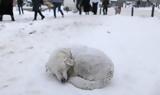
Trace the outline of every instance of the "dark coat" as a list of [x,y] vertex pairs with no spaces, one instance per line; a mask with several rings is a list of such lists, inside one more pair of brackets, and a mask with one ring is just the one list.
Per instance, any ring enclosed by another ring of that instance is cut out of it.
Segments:
[[0,15],[9,14],[9,15],[13,15],[13,0],[1,0],[0,3]]
[[109,0],[102,0],[102,6],[104,7],[108,7],[109,3]]
[[33,11],[39,11],[40,9],[41,4],[43,3],[42,0],[32,0],[33,7]]
[[19,6],[23,6],[23,0],[17,0],[18,7]]
[[84,12],[89,12],[91,9],[90,0],[83,0],[81,4],[83,6],[84,10]]

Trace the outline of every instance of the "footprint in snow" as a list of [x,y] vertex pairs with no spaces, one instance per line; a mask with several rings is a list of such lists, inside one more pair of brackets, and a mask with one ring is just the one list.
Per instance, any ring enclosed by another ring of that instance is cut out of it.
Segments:
[[111,34],[111,32],[109,31],[106,32],[109,34]]

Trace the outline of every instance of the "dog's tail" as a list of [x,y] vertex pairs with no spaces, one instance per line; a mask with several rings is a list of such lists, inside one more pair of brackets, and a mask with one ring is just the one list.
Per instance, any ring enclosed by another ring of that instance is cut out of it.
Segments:
[[69,80],[70,83],[76,87],[81,89],[88,90],[99,89],[105,87],[108,82],[108,80],[104,80],[94,81],[87,80],[77,76],[73,77],[72,76]]

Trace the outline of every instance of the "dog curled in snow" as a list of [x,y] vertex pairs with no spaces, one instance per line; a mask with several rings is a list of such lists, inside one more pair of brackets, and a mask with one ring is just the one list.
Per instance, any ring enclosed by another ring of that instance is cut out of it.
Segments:
[[81,47],[64,48],[60,48],[55,50],[51,56],[47,64],[46,63],[46,68],[51,74],[55,75],[58,80],[63,83],[68,82],[75,86],[75,87],[87,90],[97,89],[104,88],[112,78],[113,77],[114,67],[113,63],[112,62],[103,52],[96,49],[83,46],[79,46]]

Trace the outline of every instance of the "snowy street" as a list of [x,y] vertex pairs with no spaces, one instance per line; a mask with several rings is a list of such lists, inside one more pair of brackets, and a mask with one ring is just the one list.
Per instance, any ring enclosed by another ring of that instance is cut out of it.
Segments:
[[[152,18],[150,16],[134,16],[134,17],[123,15],[111,15],[114,14],[110,9],[109,15],[106,16],[102,15],[81,15],[70,13],[67,14],[66,11],[64,18],[61,18],[60,13],[56,19],[53,18],[53,12],[45,11],[44,14],[47,17],[43,20],[32,21],[33,17],[33,12],[27,12],[26,10],[24,15],[18,15],[18,11],[15,9],[15,22],[10,22],[10,16],[4,16],[4,21],[0,23],[0,90],[0,95],[67,95],[160,95],[160,82],[160,38],[160,15],[156,17]],[[115,70],[114,77],[111,83],[106,87],[102,89],[98,89],[91,91],[83,90],[76,88],[69,83],[63,84],[59,83],[55,78],[49,77],[45,71],[45,65],[50,55],[55,48],[63,46],[69,44],[80,44],[96,48],[101,50],[105,52],[112,60],[115,66]]]

